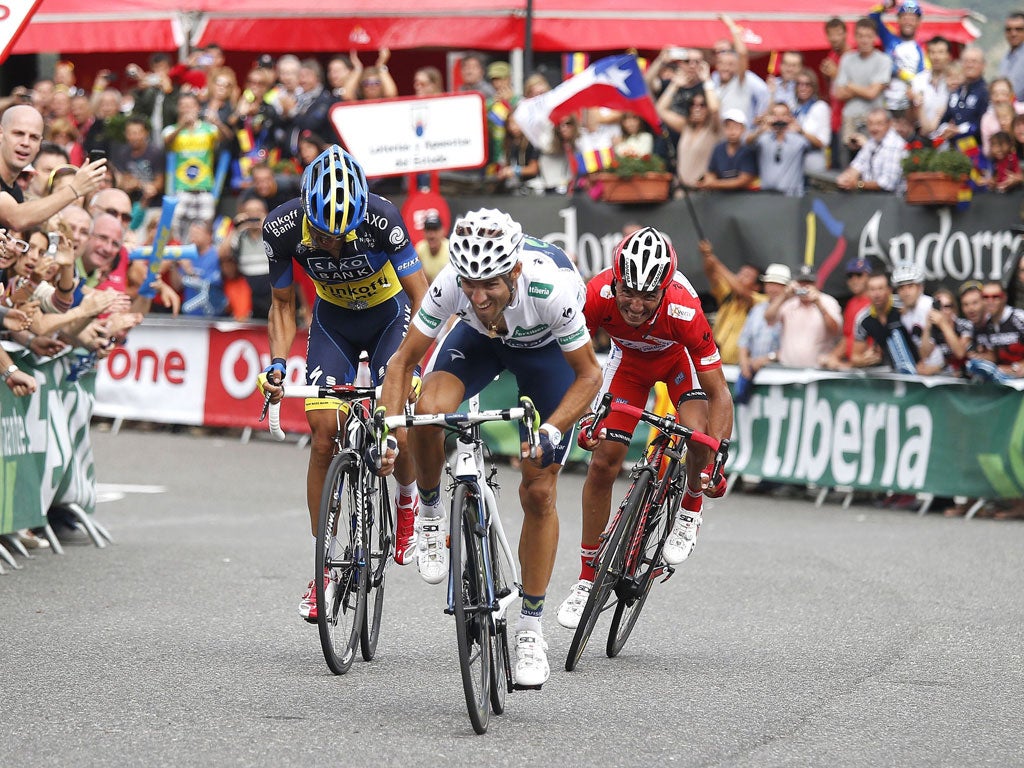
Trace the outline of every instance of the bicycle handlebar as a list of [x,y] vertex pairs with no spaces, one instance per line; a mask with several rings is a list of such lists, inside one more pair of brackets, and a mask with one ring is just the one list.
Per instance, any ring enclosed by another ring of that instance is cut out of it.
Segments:
[[[381,387],[370,387],[339,384],[337,385],[294,385],[283,389],[281,398],[335,398],[342,402],[370,398],[379,398],[381,391]],[[285,440],[286,435],[281,427],[280,418],[281,402],[270,403],[268,394],[259,421],[263,420],[265,415],[268,419],[268,424],[271,435],[279,441]]]
[[730,442],[727,438],[719,440],[702,432],[683,425],[671,417],[664,417],[630,404],[614,401],[611,392],[606,392],[598,408],[591,433],[599,433],[601,422],[613,411],[621,412],[633,416],[667,434],[676,435],[687,441],[692,441],[705,446],[715,453],[712,475],[712,484],[716,484],[721,478],[724,467],[727,460]]
[[484,411],[465,413],[460,412],[450,413],[417,414],[411,413],[389,416],[385,416],[382,408],[378,408],[374,414],[374,428],[382,443],[388,432],[394,428],[421,426],[449,426],[459,428],[487,422],[502,421],[521,421],[526,425],[531,453],[539,443],[539,431],[540,417],[531,399],[525,396],[520,398],[520,406],[507,409],[493,409]]

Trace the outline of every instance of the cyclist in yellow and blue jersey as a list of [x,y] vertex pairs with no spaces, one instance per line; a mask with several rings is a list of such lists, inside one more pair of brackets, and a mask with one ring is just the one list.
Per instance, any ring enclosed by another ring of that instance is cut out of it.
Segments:
[[[312,280],[318,294],[312,312],[306,360],[306,383],[312,385],[349,384],[354,381],[361,351],[368,353],[372,382],[379,385],[388,361],[406,334],[412,314],[417,311],[428,285],[402,217],[393,202],[368,192],[364,171],[356,160],[335,144],[324,151],[304,171],[299,198],[279,206],[268,215],[262,232],[270,267],[272,298],[268,329],[272,362],[261,376],[261,385],[274,401],[281,399],[281,385],[286,373],[286,359],[296,333],[293,269],[298,265]],[[305,406],[312,437],[307,483],[307,498],[315,551],[320,496],[332,455],[338,403],[336,399],[308,399]],[[410,452],[399,449],[395,475],[399,485],[396,562],[408,563],[416,549],[414,519],[419,502]],[[312,580],[300,604],[300,615],[308,621],[316,622],[315,584]]]

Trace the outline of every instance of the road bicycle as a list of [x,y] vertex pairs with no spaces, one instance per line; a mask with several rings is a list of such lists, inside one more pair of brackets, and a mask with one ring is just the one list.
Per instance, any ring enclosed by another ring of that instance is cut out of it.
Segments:
[[503,530],[496,497],[500,489],[496,478],[497,468],[494,463],[486,470],[487,446],[481,434],[481,423],[518,420],[526,427],[527,441],[531,448],[537,446],[540,420],[531,399],[522,397],[518,408],[478,411],[478,399],[472,398],[469,413],[411,414],[384,418],[382,411],[374,420],[379,440],[383,440],[388,430],[400,427],[431,426],[445,427],[455,435],[455,452],[445,468],[450,480],[450,562],[446,613],[455,617],[460,669],[469,716],[475,732],[481,735],[487,731],[491,712],[497,715],[504,713],[506,694],[518,688],[512,677],[506,616],[509,606],[521,597],[522,591],[515,557]]
[[602,535],[594,562],[596,566],[593,584],[571,643],[565,665],[567,672],[575,669],[601,614],[610,609],[613,613],[606,648],[608,657],[615,657],[625,645],[638,619],[652,586],[657,579],[668,580],[676,570],[662,560],[662,550],[675,521],[686,487],[685,461],[687,440],[700,443],[715,452],[711,480],[712,485],[719,483],[728,455],[729,441],[716,439],[677,422],[674,416],[662,416],[626,403],[614,402],[610,393],[606,393],[598,409],[592,432],[598,434],[603,420],[612,411],[627,413],[656,428],[658,433],[630,473],[630,488]]
[[[326,663],[336,675],[349,671],[358,649],[366,662],[374,658],[378,644],[387,572],[394,559],[395,513],[386,477],[378,477],[364,459],[367,449],[374,444],[372,417],[379,391],[371,386],[330,385],[326,386],[288,386],[283,395],[289,398],[334,398],[338,400],[335,453],[327,473],[320,501],[314,576],[319,634]],[[279,440],[286,438],[280,424],[280,406],[280,402],[267,408],[271,433]]]

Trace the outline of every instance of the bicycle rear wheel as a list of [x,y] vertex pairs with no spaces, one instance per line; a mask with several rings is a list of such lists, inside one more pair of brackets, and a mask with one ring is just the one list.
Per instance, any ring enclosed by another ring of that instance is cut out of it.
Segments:
[[365,539],[369,557],[369,567],[366,604],[360,637],[362,657],[366,661],[371,661],[376,653],[383,606],[387,570],[394,557],[395,525],[394,512],[386,478],[378,478],[367,472],[365,478],[366,486],[374,490],[367,497],[367,502],[364,507],[366,519],[370,524]]
[[601,614],[608,607],[607,603],[622,572],[628,543],[640,509],[649,496],[653,473],[646,468],[641,471],[623,502],[614,524],[603,546],[590,593],[571,643],[565,665],[566,671],[574,671]]
[[317,538],[316,575],[317,621],[322,648],[328,667],[336,674],[344,674],[351,666],[358,646],[365,607],[368,571],[362,539],[361,526],[357,524],[360,509],[359,468],[356,458],[347,452],[334,457],[328,471],[321,499]]
[[490,606],[486,604],[487,586],[483,554],[483,538],[476,531],[481,501],[466,484],[460,483],[456,487],[452,505],[452,518],[450,524],[450,545],[451,567],[455,576],[453,603],[460,667],[468,713],[475,732],[479,734],[485,733],[489,724],[491,676],[491,634],[492,620]]
[[[504,616],[499,620],[494,620],[490,646],[491,659],[490,692],[491,711],[498,716],[505,711],[505,702],[508,691],[509,667],[507,620]],[[493,524],[489,530],[489,538],[494,589],[496,598],[500,599],[518,589],[515,584],[509,581],[514,570],[513,565],[509,563]]]
[[[681,498],[680,493],[670,490],[659,509],[650,509],[635,552],[627,554],[625,573],[616,588],[618,599],[612,619],[606,646],[607,657],[615,657],[625,645],[637,621],[656,577],[662,571],[661,554],[664,542],[672,527]],[[679,473],[679,464],[674,464],[669,476],[661,482],[670,483]],[[653,484],[649,499],[657,498],[660,484]]]

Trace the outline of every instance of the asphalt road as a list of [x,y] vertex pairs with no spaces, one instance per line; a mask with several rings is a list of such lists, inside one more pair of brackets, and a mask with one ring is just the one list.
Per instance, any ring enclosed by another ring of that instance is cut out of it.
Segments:
[[[1007,766],[1024,764],[1019,711],[1024,689],[1024,524],[958,520],[881,510],[736,494],[708,509],[696,553],[668,583],[656,585],[632,638],[618,659],[603,656],[604,620],[575,673],[562,670],[571,634],[557,626],[552,612],[577,574],[581,474],[565,474],[560,485],[562,540],[545,624],[553,675],[540,693],[515,692],[485,737],[474,736],[464,707],[451,619],[443,614],[444,587],[423,584],[412,567],[391,570],[378,658],[336,678],[323,662],[315,626],[300,621],[295,610],[312,566],[303,497],[305,453],[292,445],[126,431],[117,436],[95,433],[97,474],[107,497],[96,514],[116,539],[115,547],[68,546],[64,558],[43,554],[0,580],[0,766],[194,766],[527,765],[594,766]],[[509,533],[518,531],[514,474],[504,469]]]

